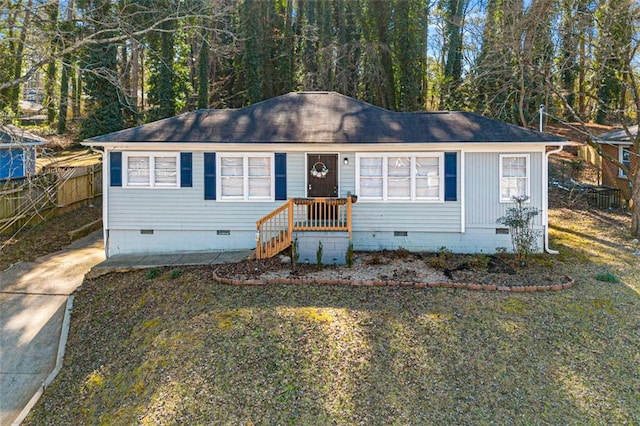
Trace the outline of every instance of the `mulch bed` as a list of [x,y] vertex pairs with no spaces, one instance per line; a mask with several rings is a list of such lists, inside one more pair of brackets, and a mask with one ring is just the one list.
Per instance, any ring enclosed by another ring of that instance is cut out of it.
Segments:
[[491,256],[485,255],[469,255],[429,253],[411,253],[404,250],[396,251],[368,252],[356,253],[354,266],[321,266],[306,264],[291,265],[287,258],[279,257],[262,260],[248,260],[243,262],[226,264],[219,267],[213,273],[215,280],[230,285],[310,284],[373,286],[400,286],[452,288],[476,290],[525,291],[556,291],[572,287],[574,283],[573,279],[564,273],[562,264],[544,255],[534,256],[526,266],[516,266],[512,255]]

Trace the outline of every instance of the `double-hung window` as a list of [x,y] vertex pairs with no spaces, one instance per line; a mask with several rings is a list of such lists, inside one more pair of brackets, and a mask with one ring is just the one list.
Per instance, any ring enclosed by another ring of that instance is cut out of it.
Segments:
[[219,153],[219,188],[220,200],[267,201],[272,201],[274,198],[274,178],[273,155],[269,154]]
[[[620,146],[619,149],[619,161],[629,170],[630,170],[631,164],[631,157],[632,155],[629,146]],[[619,170],[619,176],[625,178],[623,177],[627,177],[625,172],[621,167]]]
[[361,200],[406,201],[443,201],[443,153],[407,154],[390,154],[363,154],[357,156],[357,183],[358,193]]
[[179,187],[178,171],[180,170],[179,157],[179,153],[125,153],[124,158],[124,165],[125,169],[124,178],[124,186],[129,187],[144,187],[167,188],[174,188]]
[[500,157],[500,202],[512,202],[514,197],[530,196],[530,180],[529,176],[530,170],[530,158],[529,154],[502,154]]

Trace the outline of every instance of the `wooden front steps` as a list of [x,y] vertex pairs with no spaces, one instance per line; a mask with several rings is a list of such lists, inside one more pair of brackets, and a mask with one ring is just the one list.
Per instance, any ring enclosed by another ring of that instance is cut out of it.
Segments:
[[333,231],[348,232],[350,241],[352,232],[352,205],[357,197],[348,196],[344,198],[290,198],[287,202],[256,222],[257,229],[256,242],[256,259],[264,259],[272,257],[292,245],[294,231]]

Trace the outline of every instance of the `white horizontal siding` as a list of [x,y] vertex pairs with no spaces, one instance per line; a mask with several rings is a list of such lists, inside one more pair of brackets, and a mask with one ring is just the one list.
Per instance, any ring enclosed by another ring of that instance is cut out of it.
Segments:
[[460,210],[460,202],[430,203],[382,203],[362,202],[353,205],[353,225],[354,231],[406,231],[429,232],[460,232],[461,225]]
[[[489,229],[469,229],[464,233],[420,232],[408,232],[406,236],[397,236],[392,232],[353,232],[353,244],[355,250],[368,251],[391,250],[402,248],[412,251],[423,252],[437,252],[442,246],[456,253],[495,253],[497,249],[503,249],[512,250],[510,235],[499,235]],[[542,251],[542,234],[537,239],[538,252]]]
[[[191,230],[255,230],[255,222],[285,202],[284,201],[266,202],[230,202],[211,200],[204,200],[204,157],[202,152],[193,152],[193,188],[159,189],[109,187],[109,229]],[[288,176],[288,187],[291,186]]]
[[[219,230],[255,232],[255,222],[285,202],[228,202],[216,200],[204,200],[203,152],[193,152],[193,188],[157,189],[108,187],[108,229],[113,230],[195,231],[212,232]],[[438,203],[359,202],[353,206],[353,223],[355,231],[364,232],[391,231],[444,232],[461,232],[461,202]],[[287,197],[306,197],[306,154],[302,152],[287,153]],[[340,153],[338,162],[340,169],[340,196],[346,196],[348,192],[357,195],[355,184],[355,153]],[[136,237],[134,241],[149,240],[154,238]],[[460,198],[460,179],[458,179],[458,198]],[[348,164],[344,164],[344,157],[348,157]]]

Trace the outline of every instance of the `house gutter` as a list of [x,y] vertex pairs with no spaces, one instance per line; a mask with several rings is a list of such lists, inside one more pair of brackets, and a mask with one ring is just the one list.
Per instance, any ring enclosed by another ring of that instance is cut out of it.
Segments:
[[108,231],[109,227],[108,216],[108,196],[109,192],[106,183],[109,176],[107,172],[110,168],[110,164],[108,164],[108,156],[106,155],[107,149],[102,150],[90,145],[90,149],[94,152],[102,155],[102,186],[103,184],[102,193],[102,205],[103,237],[105,258],[109,257],[108,249],[109,245],[108,242],[109,235]]
[[545,160],[543,164],[543,174],[542,179],[543,187],[543,216],[544,238],[544,251],[549,254],[559,254],[558,250],[554,250],[549,248],[548,222],[548,207],[549,203],[548,198],[548,173],[549,155],[557,153],[563,150],[564,145],[559,145],[559,147],[546,152],[545,155]]

